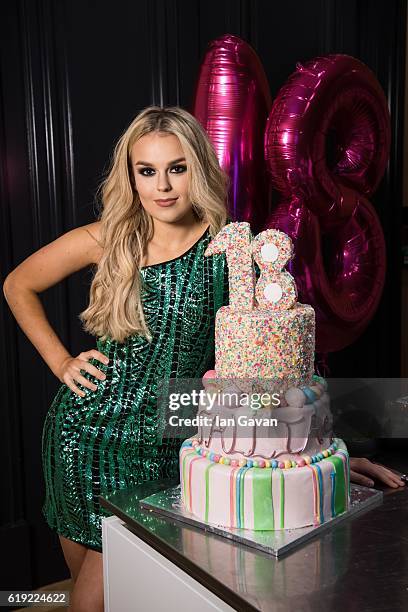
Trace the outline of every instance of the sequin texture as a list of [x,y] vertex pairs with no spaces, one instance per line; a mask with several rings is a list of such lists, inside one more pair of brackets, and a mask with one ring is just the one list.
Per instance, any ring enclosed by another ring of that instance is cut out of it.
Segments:
[[214,368],[214,323],[217,310],[228,303],[228,272],[224,253],[204,258],[204,252],[211,239],[208,229],[185,254],[170,261],[142,268],[140,272],[144,281],[142,299],[146,320],[153,336],[152,344],[138,334],[128,337],[124,343],[97,340],[97,349],[110,358],[107,366],[94,359],[89,361],[105,373],[107,378],[101,382],[88,373],[84,376],[98,385],[97,390],[86,389],[86,397],[79,397],[64,384],[58,390],[45,420],[43,434],[43,465],[46,488],[46,496],[43,512],[50,527],[67,538],[101,551],[101,517],[109,514],[100,505],[99,496],[130,487],[145,481],[177,476],[180,439],[160,438],[157,402],[158,381],[169,378],[199,378],[209,369]]

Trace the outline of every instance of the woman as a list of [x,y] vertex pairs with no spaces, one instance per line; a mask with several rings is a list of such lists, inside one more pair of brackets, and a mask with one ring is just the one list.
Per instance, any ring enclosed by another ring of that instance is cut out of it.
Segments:
[[[43,459],[46,487],[45,516],[51,528],[57,531],[73,579],[72,610],[92,612],[103,609],[101,538],[101,518],[104,514],[97,497],[148,480],[175,476],[178,471],[179,439],[160,439],[157,403],[158,380],[170,378],[199,378],[212,367],[215,312],[222,305],[228,303],[228,274],[223,254],[205,258],[204,251],[210,240],[226,223],[227,178],[219,166],[216,155],[204,130],[190,114],[178,107],[163,108],[152,106],[139,113],[120,139],[115,149],[112,165],[101,191],[103,208],[97,222],[72,230],[30,256],[9,275],[3,286],[7,300],[20,326],[62,383],[46,417],[43,439]],[[74,272],[90,265],[96,266],[90,292],[89,306],[80,316],[86,330],[97,337],[97,348],[72,357],[62,344],[48,322],[37,294],[54,285]],[[392,486],[397,486],[397,477],[383,467],[368,463],[355,468],[381,478]]]

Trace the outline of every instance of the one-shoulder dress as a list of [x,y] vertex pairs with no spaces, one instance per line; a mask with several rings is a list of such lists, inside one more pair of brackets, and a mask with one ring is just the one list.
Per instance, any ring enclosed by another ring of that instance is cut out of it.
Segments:
[[158,434],[158,381],[173,378],[199,378],[214,365],[214,334],[215,314],[221,306],[228,303],[228,277],[225,253],[204,257],[204,251],[212,238],[208,229],[188,251],[173,260],[140,268],[144,289],[141,295],[146,320],[153,337],[151,344],[141,335],[131,335],[123,342],[97,339],[97,349],[110,358],[108,366],[94,359],[89,360],[106,374],[106,379],[100,382],[87,372],[84,376],[97,384],[97,390],[86,389],[86,397],[79,397],[63,383],[53,400],[44,424],[42,453],[46,492],[43,513],[50,527],[62,536],[96,550],[101,551],[101,518],[109,514],[100,506],[99,497],[120,489],[129,488],[143,481],[174,477],[178,474],[178,453],[182,441],[178,438],[161,438]]

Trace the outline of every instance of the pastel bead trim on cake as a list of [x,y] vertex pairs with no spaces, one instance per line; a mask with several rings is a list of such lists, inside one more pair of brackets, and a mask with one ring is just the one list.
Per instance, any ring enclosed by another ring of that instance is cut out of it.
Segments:
[[337,443],[333,442],[326,450],[311,456],[306,455],[297,461],[291,460],[279,461],[275,459],[268,460],[264,459],[255,460],[247,458],[237,459],[231,459],[226,456],[212,452],[202,447],[197,439],[193,439],[183,443],[182,447],[187,446],[192,447],[197,454],[208,459],[211,462],[218,463],[226,466],[256,468],[268,468],[285,470],[317,463],[330,456],[336,452],[338,447]]

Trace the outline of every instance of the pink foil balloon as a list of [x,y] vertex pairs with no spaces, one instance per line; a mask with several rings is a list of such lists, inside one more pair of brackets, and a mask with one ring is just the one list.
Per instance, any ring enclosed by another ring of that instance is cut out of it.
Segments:
[[234,221],[249,221],[253,230],[257,232],[269,214],[269,184],[263,152],[263,136],[268,115],[272,104],[269,87],[263,67],[256,53],[246,42],[235,36],[226,34],[210,43],[201,66],[195,92],[192,114],[198,119],[207,132],[214,146],[221,166],[231,178],[229,197],[229,214]]
[[325,238],[325,254],[323,255],[321,230],[318,217],[307,208],[300,200],[282,201],[273,212],[266,225],[269,228],[275,228],[285,232],[292,238],[295,246],[295,256],[287,267],[295,278],[300,302],[312,304],[316,312],[316,351],[324,353],[340,350],[354,342],[364,330],[374,314],[381,296],[385,273],[384,241],[382,233],[378,227],[378,220],[372,207],[367,200],[362,198],[354,216],[349,221]]
[[356,59],[341,54],[316,59],[297,69],[280,91],[273,105],[265,134],[265,153],[274,186],[285,196],[264,225],[285,231],[294,240],[295,256],[289,267],[296,280],[300,301],[309,303],[315,308],[317,325],[316,350],[320,352],[338,351],[355,341],[371,320],[380,300],[385,278],[385,244],[382,229],[375,211],[366,197],[374,192],[384,172],[388,157],[390,138],[389,116],[384,95],[375,77],[368,68]]
[[291,75],[276,97],[265,129],[265,155],[274,185],[285,197],[301,197],[310,209],[316,213],[324,229],[340,224],[352,214],[358,203],[359,195],[370,196],[376,189],[383,175],[388,159],[390,143],[390,125],[387,104],[384,94],[374,74],[361,61],[346,55],[331,55],[310,61],[303,66],[299,64],[295,73]]

